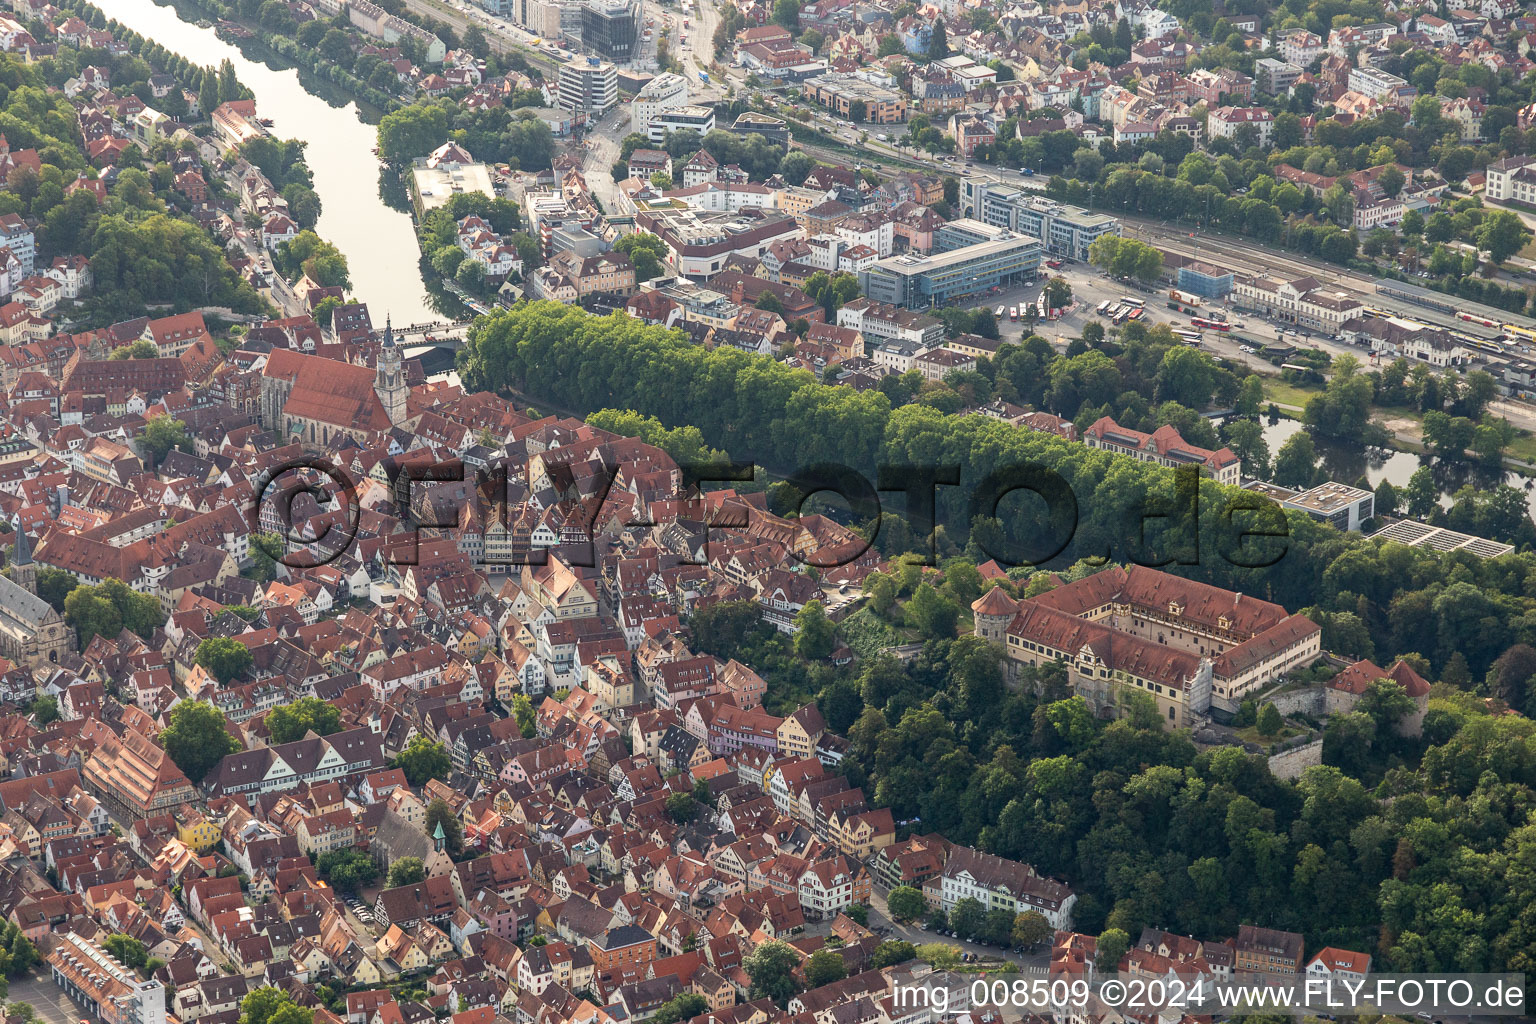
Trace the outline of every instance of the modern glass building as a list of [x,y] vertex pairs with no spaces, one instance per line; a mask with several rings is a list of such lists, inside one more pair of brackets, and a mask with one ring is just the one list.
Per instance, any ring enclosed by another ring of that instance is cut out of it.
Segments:
[[[1008,231],[999,231],[973,221],[959,221],[946,224],[935,237],[935,252],[930,255],[911,253],[882,259],[859,274],[861,289],[870,300],[915,309],[949,304],[961,298],[983,294],[995,287],[1009,287],[1035,278],[1043,259],[1040,239]],[[990,230],[993,237],[970,240]]]
[[1008,185],[991,178],[977,176],[962,181],[961,205],[964,216],[1040,239],[1046,252],[1082,261],[1088,260],[1088,248],[1095,239],[1103,235],[1121,233],[1121,224],[1116,218],[1060,203],[1020,187]]

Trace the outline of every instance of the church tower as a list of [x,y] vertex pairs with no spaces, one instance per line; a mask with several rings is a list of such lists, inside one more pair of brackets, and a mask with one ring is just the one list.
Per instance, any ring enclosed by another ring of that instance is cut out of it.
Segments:
[[387,316],[385,330],[377,362],[375,390],[392,424],[403,424],[407,418],[407,403],[408,389],[404,380],[400,348],[395,343],[390,321]]
[[11,573],[12,581],[32,594],[37,595],[37,567],[31,556],[29,539],[24,529],[18,527],[15,532],[14,552]]

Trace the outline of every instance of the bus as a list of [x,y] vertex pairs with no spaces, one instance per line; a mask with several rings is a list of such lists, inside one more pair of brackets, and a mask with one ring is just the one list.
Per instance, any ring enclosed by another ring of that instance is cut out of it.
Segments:
[[1008,314],[1010,321],[1016,322],[1019,318],[1019,307],[1016,305],[1009,305]]
[[1105,300],[1098,305],[1096,309],[1096,315],[1102,317],[1111,304],[1110,300]]
[[1135,320],[1142,318],[1145,313],[1145,309],[1142,307],[1136,307],[1129,311],[1128,315],[1128,319]]
[[1173,332],[1184,342],[1192,346],[1197,347],[1201,344],[1201,336],[1197,331],[1179,330]]
[[1145,305],[1145,300],[1122,296],[1119,301],[1123,304],[1136,307],[1141,307]]
[[1230,331],[1231,325],[1226,322],[1202,317],[1196,317],[1191,320],[1191,324],[1197,328],[1214,330],[1222,332]]

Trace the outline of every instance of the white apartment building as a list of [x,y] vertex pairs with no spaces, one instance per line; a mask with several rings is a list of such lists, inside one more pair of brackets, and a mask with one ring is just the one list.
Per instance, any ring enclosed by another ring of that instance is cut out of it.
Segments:
[[1485,167],[1485,194],[1488,199],[1499,202],[1513,201],[1536,205],[1536,156],[1507,157]]
[[618,101],[617,69],[615,65],[595,57],[579,57],[559,66],[559,105],[566,109],[600,115],[615,106]]
[[631,105],[631,133],[646,133],[648,125],[659,113],[688,104],[688,85],[686,79],[672,72],[663,72],[646,84],[636,96]]

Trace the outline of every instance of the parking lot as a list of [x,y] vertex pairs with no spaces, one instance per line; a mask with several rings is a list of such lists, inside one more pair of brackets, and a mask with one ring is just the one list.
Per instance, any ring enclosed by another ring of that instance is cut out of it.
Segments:
[[19,1002],[27,1003],[35,1010],[37,1020],[49,1024],[77,1024],[84,1020],[91,1020],[90,1015],[68,998],[44,970],[37,975],[10,981],[8,1001],[13,1004]]

